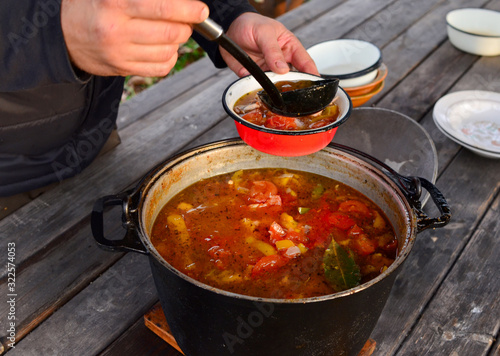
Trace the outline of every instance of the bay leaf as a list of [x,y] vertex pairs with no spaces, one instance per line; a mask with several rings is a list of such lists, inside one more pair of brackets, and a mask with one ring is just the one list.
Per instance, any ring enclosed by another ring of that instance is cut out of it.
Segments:
[[323,258],[323,265],[326,279],[337,292],[349,289],[359,285],[361,278],[360,269],[351,254],[349,253],[333,239],[331,243],[325,251]]

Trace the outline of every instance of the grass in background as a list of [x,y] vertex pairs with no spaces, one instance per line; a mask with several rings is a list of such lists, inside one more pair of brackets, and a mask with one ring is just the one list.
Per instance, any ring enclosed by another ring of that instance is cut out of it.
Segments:
[[164,77],[153,77],[131,76],[126,76],[125,81],[124,90],[122,96],[122,102],[127,100],[144,90],[165,78],[173,75],[192,63],[205,56],[205,52],[191,37],[187,42],[180,47],[178,53],[178,59],[175,65],[168,75]]

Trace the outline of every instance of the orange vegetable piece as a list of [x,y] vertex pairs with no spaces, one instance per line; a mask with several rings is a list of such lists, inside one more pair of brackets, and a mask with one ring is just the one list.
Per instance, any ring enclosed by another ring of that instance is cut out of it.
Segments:
[[363,203],[359,201],[355,200],[348,200],[341,203],[340,203],[339,207],[339,211],[344,212],[348,212],[353,213],[351,212],[359,213],[366,216],[371,216],[371,212],[369,208]]
[[261,258],[254,266],[251,273],[252,278],[257,278],[265,273],[269,273],[277,270],[288,263],[289,259],[277,254],[273,255],[267,256]]

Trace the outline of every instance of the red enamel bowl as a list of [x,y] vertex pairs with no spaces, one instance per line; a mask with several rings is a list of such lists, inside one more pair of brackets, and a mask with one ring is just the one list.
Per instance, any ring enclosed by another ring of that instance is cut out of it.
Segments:
[[[350,115],[352,107],[352,101],[343,89],[339,87],[336,96],[336,104],[338,105],[340,113],[336,121],[326,126],[314,129],[298,131],[269,129],[265,127],[253,124],[241,118],[233,109],[236,101],[244,95],[250,92],[261,88],[260,84],[251,76],[246,76],[235,81],[224,91],[222,100],[224,109],[234,119],[238,133],[242,140],[252,147],[262,152],[279,156],[304,156],[319,151],[328,145],[332,140],[339,126],[347,120]],[[286,80],[322,80],[322,77],[300,72],[292,72],[282,75],[271,72],[267,72],[268,77],[274,82]]]

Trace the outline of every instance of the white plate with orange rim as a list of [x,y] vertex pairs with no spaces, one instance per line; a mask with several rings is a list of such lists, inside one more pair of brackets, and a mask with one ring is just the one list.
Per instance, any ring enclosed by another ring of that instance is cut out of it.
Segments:
[[500,158],[500,93],[476,90],[454,92],[447,95],[438,100],[434,107],[433,114],[433,118],[436,125],[445,135],[457,143],[479,155],[491,158]]

